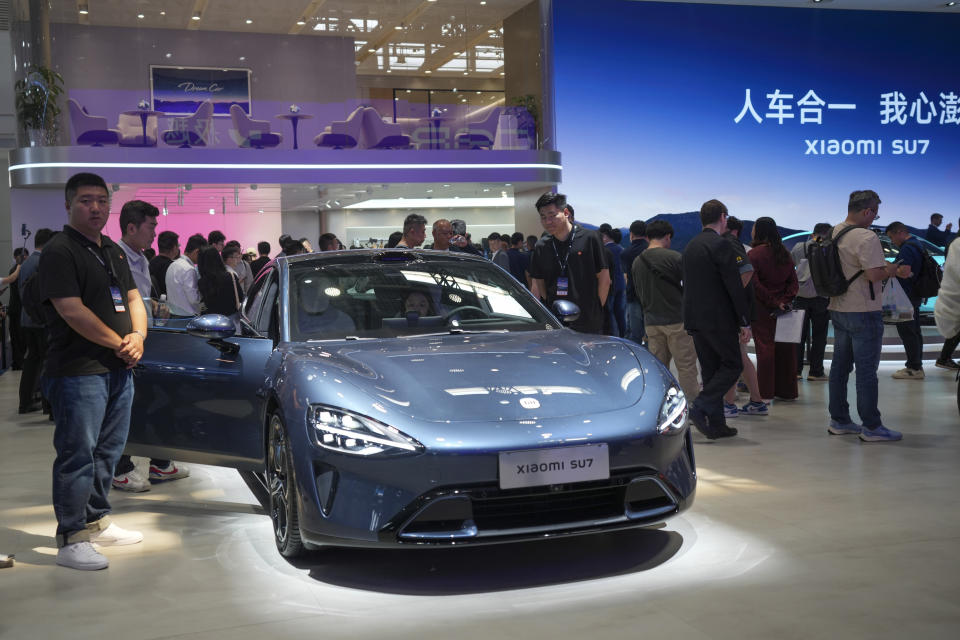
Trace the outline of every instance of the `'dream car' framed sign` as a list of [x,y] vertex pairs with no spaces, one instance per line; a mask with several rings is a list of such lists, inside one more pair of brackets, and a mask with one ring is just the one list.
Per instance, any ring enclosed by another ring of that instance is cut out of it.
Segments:
[[158,66],[150,65],[152,109],[172,116],[193,115],[203,101],[210,100],[214,103],[214,116],[224,117],[229,116],[230,105],[237,104],[250,116],[250,69]]

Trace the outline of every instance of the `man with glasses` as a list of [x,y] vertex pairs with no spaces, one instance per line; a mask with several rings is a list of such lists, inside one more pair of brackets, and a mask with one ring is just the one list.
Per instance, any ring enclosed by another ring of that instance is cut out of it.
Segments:
[[51,403],[55,423],[54,444],[57,454],[53,467],[53,503],[57,521],[58,564],[80,570],[106,569],[109,561],[94,546],[134,544],[144,539],[141,533],[122,529],[108,518],[111,508],[108,498],[113,472],[126,443],[133,395],[132,369],[142,357],[147,328],[145,308],[122,249],[101,233],[110,212],[109,190],[99,175],[80,172],[69,179],[65,188],[67,225],[43,247],[38,272],[39,288],[50,338],[43,380],[44,394]]
[[537,242],[530,260],[531,291],[550,306],[557,300],[568,300],[577,304],[580,308],[579,318],[571,324],[572,328],[581,332],[599,334],[602,330],[604,314],[603,307],[609,292],[611,282],[608,268],[604,258],[604,248],[597,233],[574,224],[572,210],[563,194],[545,193],[538,200],[535,205],[546,234]]
[[[857,434],[863,442],[896,441],[902,439],[902,434],[883,426],[878,406],[878,370],[883,336],[882,297],[879,282],[894,276],[907,279],[911,274],[910,266],[885,262],[880,238],[868,228],[879,217],[878,210],[881,200],[875,191],[863,190],[850,193],[846,220],[833,227],[831,237],[835,238],[846,229],[853,227],[836,243],[844,275],[850,283],[845,293],[830,298],[829,309],[834,328],[835,341],[829,380],[829,418],[828,433],[835,435]],[[847,396],[849,374],[855,365],[856,372],[857,409],[863,425],[852,422]]]

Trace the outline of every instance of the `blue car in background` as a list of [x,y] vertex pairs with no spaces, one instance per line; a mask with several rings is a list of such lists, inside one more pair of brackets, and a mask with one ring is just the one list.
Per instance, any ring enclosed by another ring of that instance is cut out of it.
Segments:
[[[878,235],[881,241],[886,261],[895,262],[899,255],[899,250],[881,228],[870,227]],[[917,235],[913,235],[936,262],[943,268],[946,256],[944,249]],[[933,314],[936,297],[923,300],[920,307],[921,321],[925,324],[933,324]],[[813,231],[806,231],[792,234],[783,238],[784,245],[789,249],[799,242],[805,241]]]
[[[171,321],[150,331],[144,357],[135,371],[135,397],[127,453],[238,468],[271,517],[277,549],[287,557],[321,545],[410,546],[491,543],[655,525],[687,508],[695,498],[696,474],[685,397],[669,371],[644,348],[623,339],[577,333],[567,328],[508,273],[488,261],[464,254],[411,250],[357,250],[279,258],[267,266],[251,288],[236,319],[215,315]],[[564,300],[553,311],[570,322],[579,310]]]

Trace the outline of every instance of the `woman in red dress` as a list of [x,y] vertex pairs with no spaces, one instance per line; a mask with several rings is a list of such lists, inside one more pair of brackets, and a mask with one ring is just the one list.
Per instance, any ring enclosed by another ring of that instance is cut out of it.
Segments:
[[787,400],[797,399],[798,394],[796,356],[796,345],[792,343],[775,343],[776,316],[790,305],[798,291],[798,282],[793,261],[790,254],[784,246],[774,220],[769,217],[760,217],[754,224],[752,231],[753,247],[748,256],[755,272],[754,287],[756,302],[756,312],[753,324],[753,334],[756,350],[758,376],[761,396],[765,399],[776,398]]

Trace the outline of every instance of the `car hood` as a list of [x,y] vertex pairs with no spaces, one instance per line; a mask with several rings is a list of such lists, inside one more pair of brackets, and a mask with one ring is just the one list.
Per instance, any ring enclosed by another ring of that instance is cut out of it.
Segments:
[[[321,385],[334,380],[339,406],[352,407],[378,405],[389,413],[395,411],[422,420],[440,422],[514,421],[536,417],[540,419],[609,411],[632,406],[641,399],[645,387],[644,368],[628,342],[562,330],[492,334],[450,335],[332,343],[310,343],[291,346],[287,355],[290,368]],[[358,392],[364,396],[350,398]]]

